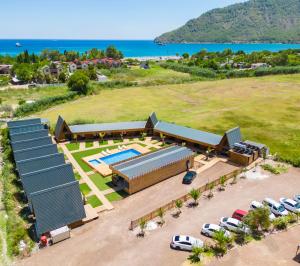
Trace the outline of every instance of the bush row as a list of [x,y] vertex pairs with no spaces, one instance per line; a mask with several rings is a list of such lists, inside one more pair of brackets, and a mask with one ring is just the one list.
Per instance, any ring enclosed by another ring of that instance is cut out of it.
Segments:
[[36,101],[37,102],[31,103],[26,103],[20,106],[15,110],[14,115],[14,116],[18,117],[27,115],[36,112],[44,110],[58,104],[73,100],[79,96],[77,92],[69,92],[65,95],[57,96],[44,98]]

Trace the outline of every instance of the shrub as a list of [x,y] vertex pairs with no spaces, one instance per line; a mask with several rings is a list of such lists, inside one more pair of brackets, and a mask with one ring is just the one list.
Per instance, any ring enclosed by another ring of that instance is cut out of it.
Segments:
[[285,230],[287,227],[288,222],[287,221],[286,217],[278,217],[280,218],[276,218],[273,222],[273,225],[275,229],[280,230]]
[[44,110],[55,105],[63,103],[69,101],[73,100],[79,95],[75,92],[70,92],[65,95],[59,96],[50,97],[41,99],[33,103],[27,104],[26,103],[20,106],[15,110],[14,115],[14,116],[18,117],[27,115],[36,112]]
[[254,71],[254,75],[257,76],[273,75],[282,74],[293,74],[300,73],[300,67],[298,66],[290,66],[286,67],[282,66],[282,67],[262,68],[260,68]]
[[86,95],[90,93],[91,92],[91,88],[89,85],[90,80],[86,73],[83,71],[77,71],[69,78],[68,82],[68,86],[72,92],[73,91],[78,92],[78,93]]
[[19,105],[22,105],[26,103],[27,102],[23,99],[20,99],[18,102]]

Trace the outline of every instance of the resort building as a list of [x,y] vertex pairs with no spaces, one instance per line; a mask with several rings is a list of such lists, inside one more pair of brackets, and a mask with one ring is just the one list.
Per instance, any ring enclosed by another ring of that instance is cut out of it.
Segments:
[[114,184],[118,185],[121,183],[125,191],[129,194],[135,193],[164,180],[171,177],[186,171],[193,167],[194,163],[194,152],[188,148],[175,145],[174,145],[152,152],[110,165],[112,171]]

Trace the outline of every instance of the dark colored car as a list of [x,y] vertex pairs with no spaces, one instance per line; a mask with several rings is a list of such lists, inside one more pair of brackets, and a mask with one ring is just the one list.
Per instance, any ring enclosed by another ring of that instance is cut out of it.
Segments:
[[183,179],[182,183],[185,184],[191,184],[194,179],[196,178],[197,174],[195,171],[188,171],[183,178]]
[[241,210],[237,209],[239,210],[237,210],[233,213],[232,218],[234,218],[240,221],[244,218],[243,217],[247,215],[248,213],[247,211]]

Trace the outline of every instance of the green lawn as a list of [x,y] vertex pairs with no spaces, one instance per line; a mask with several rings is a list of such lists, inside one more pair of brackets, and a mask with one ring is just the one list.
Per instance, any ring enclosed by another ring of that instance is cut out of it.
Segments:
[[112,182],[112,176],[104,177],[98,173],[95,174],[91,175],[88,177],[92,180],[99,190],[101,190],[101,191],[109,189],[113,187]]
[[99,144],[100,145],[107,145],[108,143],[108,141],[106,140],[101,141],[100,139]]
[[79,181],[81,178],[80,174],[76,172],[75,174],[74,172],[75,178],[75,179]]
[[98,207],[104,204],[102,204],[102,203],[96,195],[92,195],[92,196],[87,197],[87,202],[94,208]]
[[67,149],[70,151],[78,150],[80,145],[78,142],[72,142],[74,143],[70,143],[66,144]]
[[105,195],[107,199],[111,202],[120,200],[128,196],[128,194],[124,191],[120,190],[122,191],[113,192],[109,194]]
[[91,191],[90,187],[85,183],[81,183],[83,184],[80,184],[80,190],[84,195],[88,195]]
[[[68,122],[88,117],[98,122],[111,122],[145,120],[151,112],[156,111],[158,119],[176,123],[182,125],[222,135],[230,128],[240,126],[243,138],[263,143],[270,147],[272,153],[276,153],[285,159],[300,163],[300,151],[299,147],[300,137],[300,104],[300,74],[294,75],[283,75],[252,78],[245,78],[226,80],[195,82],[197,83],[160,86],[127,88],[115,90],[104,90],[98,95],[89,96],[70,103],[66,103],[36,115],[50,119],[52,126],[56,122],[58,115],[62,115]],[[101,116],[98,114],[106,114]]]
[[120,143],[124,141],[120,139],[116,139],[112,141],[115,143]]
[[74,158],[78,163],[82,169],[86,172],[92,171],[93,169],[86,164],[82,159],[84,157],[85,157],[100,153],[102,151],[108,149],[114,149],[118,147],[116,146],[112,146],[108,147],[102,148],[97,148],[84,151],[76,152],[72,154]]
[[158,150],[158,149],[154,147],[152,147],[148,148],[152,151],[154,151]]
[[86,141],[85,144],[85,148],[89,148],[93,147],[93,141]]

